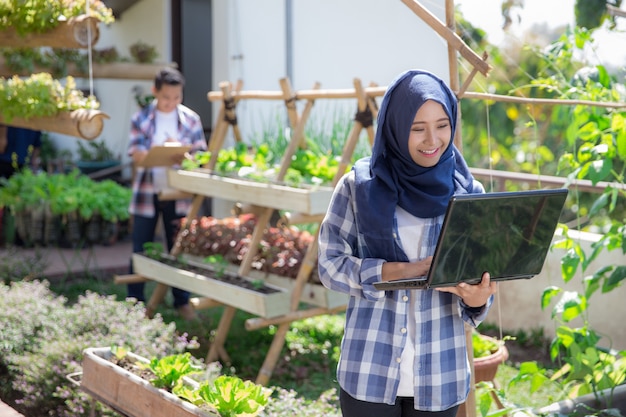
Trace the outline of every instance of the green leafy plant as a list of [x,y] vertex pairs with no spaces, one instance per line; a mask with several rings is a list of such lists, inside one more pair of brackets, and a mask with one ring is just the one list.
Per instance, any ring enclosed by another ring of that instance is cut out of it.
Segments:
[[29,0],[28,7],[25,7],[24,2],[20,0],[8,0],[0,2],[0,29],[11,27],[15,28],[18,34],[23,35],[30,33],[43,33],[56,27],[64,20],[86,14],[95,17],[104,23],[108,24],[114,22],[113,12],[100,0],[84,0],[70,1]]
[[171,391],[177,384],[182,383],[182,377],[201,372],[201,368],[193,362],[190,352],[184,352],[186,353],[169,355],[161,358],[153,358],[147,363],[138,362],[139,367],[145,369],[149,369],[154,373],[155,377],[150,381],[156,388],[163,388]]
[[130,52],[131,56],[136,62],[141,63],[152,63],[158,56],[158,54],[155,47],[146,43],[141,41],[138,41],[130,46]]
[[[565,285],[577,277],[582,278],[582,291],[566,290],[558,286],[550,286],[543,291],[541,302],[542,310],[552,308],[552,317],[558,325],[550,349],[551,358],[560,368],[549,378],[541,368],[527,364],[522,367],[518,376],[511,382],[530,381],[533,388],[548,380],[561,385],[570,398],[592,393],[599,398],[607,392],[609,397],[615,388],[626,380],[626,352],[612,349],[610,340],[606,341],[601,334],[594,330],[589,314],[590,301],[602,294],[617,290],[626,279],[626,267],[622,265],[602,265],[595,271],[588,270],[604,251],[619,251],[626,255],[625,193],[624,182],[626,167],[626,113],[623,109],[593,108],[586,106],[573,106],[562,111],[561,118],[570,122],[564,131],[568,147],[559,160],[559,171],[571,181],[583,179],[595,184],[605,181],[608,185],[599,196],[573,192],[579,230],[600,233],[599,240],[586,249],[570,228],[563,225],[559,228],[561,237],[552,248],[562,250],[564,254],[561,260],[561,276]],[[548,65],[543,77],[532,82],[539,88],[559,94],[561,98],[595,101],[618,101],[624,98],[621,88],[602,65],[580,68],[569,78],[559,69],[567,68],[576,50],[584,48],[592,39],[588,31],[576,28],[563,36],[548,48],[544,57]]]
[[221,375],[212,382],[203,382],[194,390],[178,390],[187,400],[198,406],[202,407],[203,403],[207,403],[218,411],[222,417],[255,416],[259,414],[267,403],[272,391],[272,390],[250,381],[245,381],[238,377],[232,376]]
[[85,142],[84,140],[80,140],[77,142],[78,146],[78,153],[80,161],[107,161],[117,159],[112,150],[107,146],[106,142],[103,139],[99,141],[91,141]]
[[160,260],[165,250],[163,244],[158,242],[145,242],[143,248],[144,254],[151,259]]
[[223,276],[229,263],[224,257],[223,255],[219,254],[213,254],[205,257],[203,260],[206,263],[212,266],[218,278]]
[[0,110],[7,123],[15,117],[27,119],[37,117],[54,116],[61,112],[82,109],[98,109],[99,105],[94,96],[85,97],[81,91],[76,89],[76,84],[73,77],[67,76],[64,86],[57,80],[53,79],[50,73],[38,73],[26,78],[14,76],[9,79],[0,78]]
[[501,346],[503,342],[498,341],[495,339],[483,336],[479,332],[475,331],[472,334],[472,343],[474,355],[474,358],[485,357],[490,355],[496,352]]

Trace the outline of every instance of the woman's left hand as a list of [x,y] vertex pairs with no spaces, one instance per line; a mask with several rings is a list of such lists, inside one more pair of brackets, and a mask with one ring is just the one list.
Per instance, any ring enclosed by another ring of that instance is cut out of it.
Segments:
[[486,304],[490,296],[496,293],[497,289],[497,282],[491,282],[489,273],[485,271],[479,284],[469,284],[464,282],[452,287],[442,287],[436,288],[437,291],[453,293],[460,297],[467,306],[472,307],[481,307]]

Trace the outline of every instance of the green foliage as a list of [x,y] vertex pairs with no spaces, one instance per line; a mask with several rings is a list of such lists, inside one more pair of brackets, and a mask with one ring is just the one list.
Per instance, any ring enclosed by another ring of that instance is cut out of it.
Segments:
[[87,414],[95,406],[100,416],[113,414],[96,405],[79,388],[67,380],[67,374],[79,371],[83,349],[96,346],[125,345],[134,352],[147,357],[168,355],[181,352],[193,346],[184,336],[177,335],[174,323],[167,325],[159,315],[151,320],[145,320],[145,310],[141,305],[116,300],[113,296],[103,296],[88,292],[79,297],[76,303],[70,305],[64,297],[57,296],[49,290],[47,283],[35,281],[31,282],[13,282],[10,286],[0,285],[0,366],[3,370],[0,376],[0,397],[5,398],[20,398],[21,409],[24,415],[54,415],[58,416],[81,415],[72,412],[81,409]]
[[[239,142],[232,148],[219,150],[215,170],[218,174],[227,175],[236,175],[243,178],[248,178],[262,182],[274,181],[280,167],[280,155],[271,151],[268,144],[261,144],[256,148]],[[327,153],[323,153],[316,147],[308,147],[310,148],[297,150],[283,181],[292,186],[302,184],[329,184],[337,173],[339,166],[339,159]],[[209,151],[202,151],[194,153],[192,160],[185,160],[182,165],[182,169],[194,169],[207,163],[210,159],[211,155]]]
[[500,347],[502,343],[494,339],[486,337],[475,331],[472,334],[472,342],[474,353],[474,358],[478,358],[488,356],[496,352]]
[[96,213],[108,221],[115,222],[129,218],[128,208],[132,192],[129,188],[122,186],[111,180],[94,181],[75,170],[67,174],[49,174],[42,172],[35,174],[31,170],[25,169],[9,178],[0,180],[4,186],[0,188],[0,207],[9,207],[13,213],[44,205],[49,206],[53,215],[63,215],[78,211],[84,220],[88,220]]
[[99,0],[60,1],[38,0],[29,0],[27,7],[22,0],[3,0],[0,4],[0,29],[11,27],[15,28],[18,34],[23,35],[30,33],[44,33],[58,26],[59,23],[72,17],[88,14],[107,24],[114,22],[112,10]]
[[76,89],[74,77],[67,76],[64,87],[58,80],[53,79],[49,73],[38,73],[26,78],[15,76],[8,79],[0,78],[0,108],[5,121],[10,122],[15,117],[28,119],[35,117],[55,116],[61,112],[82,109],[98,109],[99,105],[94,96],[85,97],[81,91]]
[[159,260],[165,252],[163,244],[158,242],[147,242],[143,244],[143,248],[144,254],[148,257],[152,259]]
[[79,160],[84,161],[107,161],[116,159],[116,157],[111,149],[107,145],[103,139],[99,141],[88,141],[80,140],[77,142],[78,146],[78,150]]
[[157,50],[154,46],[141,41],[137,41],[137,42],[131,45],[129,50],[132,58],[139,63],[152,63],[158,56]]
[[221,375],[211,382],[202,382],[192,393],[186,392],[191,398],[186,398],[196,405],[201,406],[204,404],[208,404],[219,412],[222,417],[255,416],[259,414],[267,403],[272,390],[250,381],[246,381],[234,376]]
[[614,18],[610,16],[607,10],[607,5],[611,5],[619,8],[622,0],[576,0],[574,11],[575,11],[576,25],[582,27],[592,30],[601,26],[604,21],[608,19],[611,21],[611,26],[615,27],[615,22]]
[[147,364],[141,363],[137,364],[142,368],[149,369],[154,373],[155,377],[150,381],[156,388],[164,388],[170,391],[178,384],[179,384],[184,376],[188,376],[201,371],[201,367],[195,364],[190,353],[186,352],[184,353],[171,355],[159,358],[153,357]]

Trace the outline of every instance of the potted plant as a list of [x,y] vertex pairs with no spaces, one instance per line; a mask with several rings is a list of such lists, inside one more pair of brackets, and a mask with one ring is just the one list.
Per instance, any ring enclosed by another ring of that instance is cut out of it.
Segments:
[[76,162],[76,166],[83,174],[88,175],[101,170],[114,167],[120,165],[120,158],[112,152],[103,139],[99,140],[86,142],[82,140],[78,140],[78,155],[79,159]]
[[509,358],[508,350],[503,342],[489,336],[484,335],[474,330],[472,337],[474,370],[476,382],[489,381],[493,381],[497,372],[499,365],[505,362]]

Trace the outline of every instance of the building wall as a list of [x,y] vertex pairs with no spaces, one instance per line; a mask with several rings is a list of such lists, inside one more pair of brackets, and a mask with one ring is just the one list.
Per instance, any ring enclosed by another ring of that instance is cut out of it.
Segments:
[[[382,86],[389,84],[398,73],[409,68],[424,68],[449,80],[446,43],[401,2],[333,0],[312,1],[268,0],[261,2],[253,0],[214,0],[214,90],[218,89],[218,82],[244,80],[243,90],[281,91],[279,80],[288,75],[293,88],[297,90],[309,89],[318,81],[323,89],[341,89],[352,88],[354,79],[359,78],[366,87],[371,81]],[[281,101],[248,100],[237,105],[237,114],[242,135],[246,138],[261,130],[278,117],[285,118],[285,104]],[[339,111],[337,107],[348,108],[351,116],[356,111],[356,100],[317,100],[311,119]],[[422,3],[441,20],[445,21],[445,0],[434,0]],[[292,28],[291,45],[287,43],[288,28]],[[214,114],[220,108],[216,104]]]
[[[101,24],[99,28],[100,34],[98,41],[94,46],[96,50],[115,47],[121,56],[130,57],[129,47],[136,42],[141,41],[156,47],[159,55],[157,62],[171,62],[171,53],[169,11],[169,0],[143,0],[136,3],[111,25],[107,26]],[[138,108],[135,102],[133,89],[137,87],[148,94],[153,82],[142,80],[93,79],[93,89],[101,105],[100,109],[111,118],[104,121],[104,127],[100,137],[94,140],[104,140],[115,153],[121,155],[123,162],[129,162],[126,152],[131,116]],[[81,139],[69,136],[52,133],[49,135],[59,149],[68,149],[75,152]],[[90,79],[75,79],[79,88],[90,90]],[[130,176],[130,170],[126,170],[126,176]]]
[[[583,274],[579,273],[566,285],[561,277],[561,259],[564,254],[564,250],[551,250],[548,255],[541,274],[529,280],[519,280],[499,283],[495,302],[485,322],[497,325],[508,331],[543,329],[547,337],[553,337],[559,324],[551,318],[552,310],[561,296],[556,296],[552,303],[544,310],[540,309],[543,290],[553,285],[567,291],[574,291],[584,294],[582,283]],[[588,315],[590,327],[603,336],[599,345],[618,349],[626,349],[626,334],[622,320],[626,317],[626,305],[623,301],[624,297],[624,286],[603,295],[599,290],[588,300]],[[587,268],[584,276],[591,275],[604,265],[624,265],[624,257],[619,250],[604,253]],[[578,241],[585,252],[590,253],[590,245],[599,239],[599,235],[570,231],[572,238]],[[578,319],[566,325],[577,329],[583,323]],[[555,241],[561,240],[561,236],[555,236]]]

